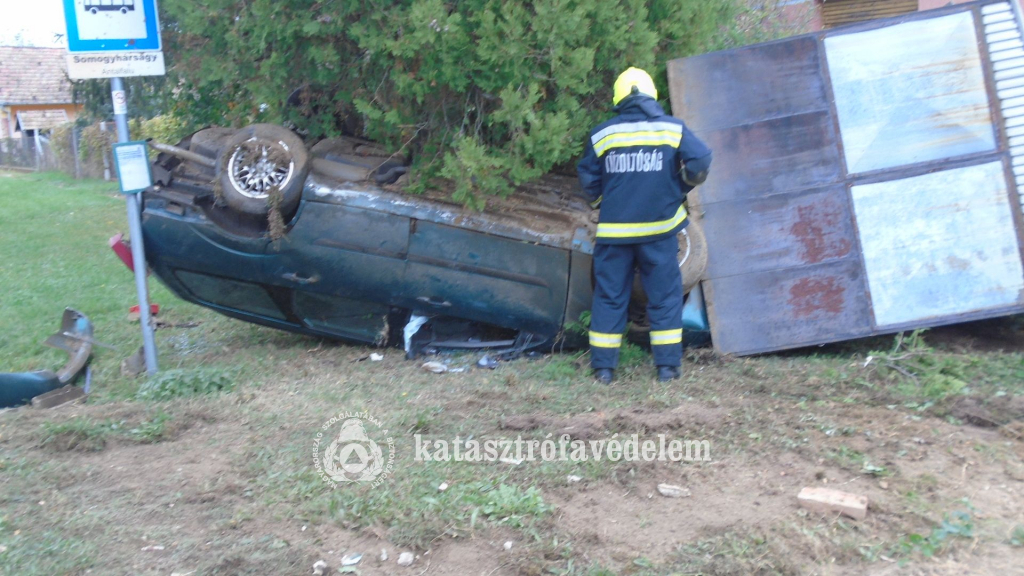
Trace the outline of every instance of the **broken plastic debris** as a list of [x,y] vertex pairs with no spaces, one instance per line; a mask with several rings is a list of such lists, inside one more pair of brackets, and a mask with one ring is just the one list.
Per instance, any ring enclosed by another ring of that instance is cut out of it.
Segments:
[[485,354],[478,362],[477,365],[482,368],[495,369],[498,365],[498,361]]
[[341,566],[353,566],[357,564],[361,561],[363,555],[360,553],[351,553],[342,557],[341,562]]
[[375,362],[380,361],[382,361],[384,357],[382,354],[375,353],[371,353],[370,356],[370,360]]
[[444,364],[440,362],[433,361],[422,364],[421,368],[428,371],[433,373],[440,374],[448,371],[448,367]]
[[405,352],[406,352],[408,358],[411,353],[411,345],[412,339],[419,330],[429,319],[429,317],[416,315],[414,313],[410,318],[403,331]]

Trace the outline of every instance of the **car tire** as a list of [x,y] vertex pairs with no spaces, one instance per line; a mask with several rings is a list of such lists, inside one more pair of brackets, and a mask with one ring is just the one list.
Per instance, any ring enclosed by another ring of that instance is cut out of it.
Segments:
[[[678,261],[683,280],[683,286],[684,294],[689,293],[705,276],[708,261],[707,244],[702,225],[699,220],[691,219],[689,225],[677,235],[679,246]],[[648,297],[642,285],[639,274],[635,274],[630,303],[628,307],[628,317],[633,331],[642,332],[649,330],[649,324],[646,312],[648,301]]]
[[702,223],[699,219],[691,219],[690,224],[678,234],[679,244],[679,267],[683,278],[684,294],[689,292],[693,288],[703,279],[707,271],[708,259],[707,243]]
[[241,213],[253,215],[264,215],[268,213],[268,198],[271,189],[277,185],[281,194],[280,212],[288,215],[298,204],[310,165],[309,155],[301,138],[291,131],[280,126],[265,124],[255,124],[239,130],[233,137],[226,141],[217,158],[216,172],[224,204]]

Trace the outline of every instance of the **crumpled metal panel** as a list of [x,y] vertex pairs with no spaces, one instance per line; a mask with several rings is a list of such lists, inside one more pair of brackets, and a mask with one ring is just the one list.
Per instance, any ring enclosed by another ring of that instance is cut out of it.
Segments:
[[[714,345],[722,353],[753,354],[1024,311],[1024,274],[1021,263],[1024,218],[1017,212],[1017,173],[1024,179],[1024,164],[1010,151],[1024,151],[1024,125],[1010,107],[1024,104],[1024,66],[1015,65],[1020,38],[1005,2],[981,1],[670,62],[669,77],[673,111],[712,146],[716,160],[707,182],[690,195],[693,216],[702,218],[708,241],[709,267],[704,285]],[[983,30],[987,44],[978,44]]]

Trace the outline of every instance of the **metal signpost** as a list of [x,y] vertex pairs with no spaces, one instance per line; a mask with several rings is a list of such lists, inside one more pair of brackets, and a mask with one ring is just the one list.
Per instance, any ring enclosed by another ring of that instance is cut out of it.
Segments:
[[156,348],[149,304],[145,258],[138,193],[151,185],[146,143],[130,142],[127,118],[127,101],[123,83],[123,77],[165,75],[156,0],[64,0],[69,53],[67,57],[68,73],[71,79],[110,78],[115,120],[119,144],[113,149],[121,190],[125,194],[137,295],[139,303],[145,362],[148,374],[155,374],[158,368]]

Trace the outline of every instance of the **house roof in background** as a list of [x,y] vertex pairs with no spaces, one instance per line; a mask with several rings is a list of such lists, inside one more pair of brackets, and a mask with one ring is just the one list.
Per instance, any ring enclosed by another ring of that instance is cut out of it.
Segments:
[[72,87],[66,73],[65,52],[62,48],[44,48],[0,46],[0,105],[13,104],[63,104],[72,103]]
[[18,126],[20,131],[31,130],[42,130],[52,128],[68,122],[68,117],[66,111],[62,109],[54,109],[52,110],[33,110],[18,112],[17,115]]

